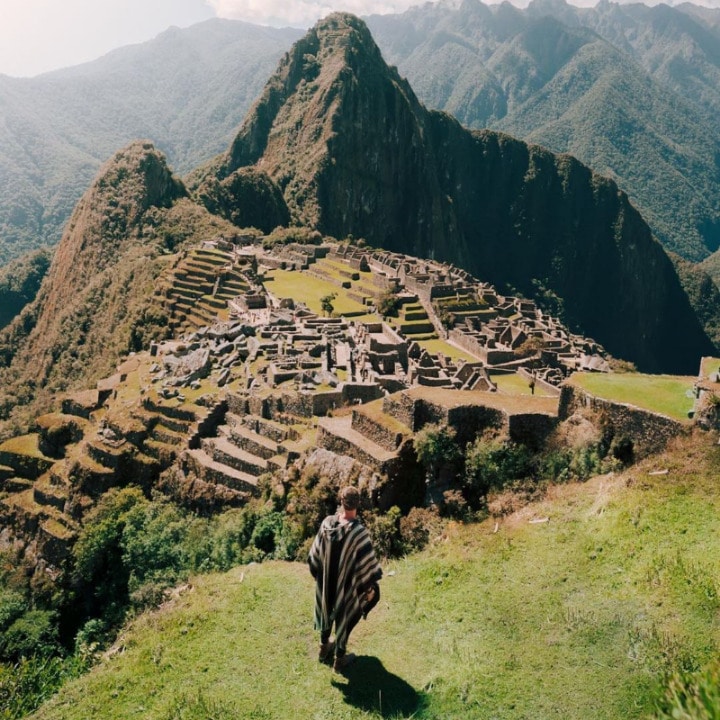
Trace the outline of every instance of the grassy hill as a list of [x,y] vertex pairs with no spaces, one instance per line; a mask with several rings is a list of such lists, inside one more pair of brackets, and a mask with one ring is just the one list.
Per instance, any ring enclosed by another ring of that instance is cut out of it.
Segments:
[[[544,718],[615,720],[650,716],[667,675],[676,670],[695,671],[717,656],[720,643],[717,622],[720,599],[716,578],[720,569],[720,497],[715,479],[720,468],[720,450],[703,435],[622,474],[601,476],[586,483],[551,487],[542,500],[479,524],[452,524],[424,552],[385,564],[381,603],[354,633],[350,643],[360,659],[344,678],[316,662],[311,578],[303,564],[274,563],[237,567],[227,573],[197,577],[157,611],[143,615],[128,626],[114,647],[89,674],[71,683],[32,717],[41,720],[85,718],[296,718]],[[513,506],[508,494],[489,506]]]

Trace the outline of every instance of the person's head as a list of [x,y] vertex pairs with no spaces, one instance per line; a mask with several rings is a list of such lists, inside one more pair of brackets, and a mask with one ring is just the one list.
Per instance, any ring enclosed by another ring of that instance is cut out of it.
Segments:
[[358,509],[360,502],[360,494],[357,488],[353,486],[345,486],[340,490],[339,499],[343,509],[346,511],[355,511]]

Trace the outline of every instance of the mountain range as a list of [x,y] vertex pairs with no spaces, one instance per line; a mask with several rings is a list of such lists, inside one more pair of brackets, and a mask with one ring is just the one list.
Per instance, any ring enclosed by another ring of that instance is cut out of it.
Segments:
[[427,106],[448,111],[467,127],[497,129],[558,152],[569,152],[599,173],[612,177],[628,194],[666,248],[697,262],[717,250],[720,242],[720,200],[716,190],[720,172],[720,41],[717,12],[686,4],[676,7],[601,2],[592,8],[579,8],[560,0],[535,0],[523,11],[507,3],[489,6],[475,0],[465,0],[458,8],[436,3],[414,8],[401,15],[373,16],[367,22],[388,62],[396,64]]
[[[696,263],[720,247],[719,155],[720,11],[689,4],[674,7],[602,2],[593,8],[579,8],[558,0],[535,0],[525,9],[466,0],[461,3],[428,3],[401,14],[368,17],[367,22],[387,62],[397,65],[427,107],[448,111],[469,128],[493,128],[559,152],[568,152],[596,171],[615,180],[628,195],[665,247]],[[42,244],[56,245],[71,210],[103,161],[134,138],[150,138],[177,171],[183,174],[225,148],[283,52],[301,35],[297,29],[275,30],[232,21],[212,20],[184,30],[171,29],[151,42],[121,49],[91,63],[24,81],[0,76],[0,103],[5,121],[0,124],[0,264]],[[717,265],[711,258],[705,267],[714,276]]]
[[501,287],[547,299],[571,327],[602,342],[608,351],[649,371],[695,373],[701,356],[714,350],[691,307],[670,259],[626,196],[613,181],[594,173],[571,156],[559,155],[493,131],[468,131],[449,115],[424,108],[407,82],[386,64],[366,25],[355,16],[337,13],[320,22],[285,54],[227,151],[181,180],[174,176],[163,155],[150,142],[136,141],[110,159],[75,209],[37,295],[0,335],[2,394],[0,408],[4,417],[18,417],[29,403],[47,407],[56,392],[87,385],[112,370],[118,358],[172,332],[163,309],[161,276],[184,248],[218,236],[232,237],[262,208],[268,231],[276,223],[291,222],[331,236],[361,238],[375,246],[454,264]]
[[226,148],[238,125],[280,58],[301,31],[279,30],[230,21],[211,20],[187,29],[172,28],[151,42],[119,49],[94,62],[28,79],[0,76],[0,265],[42,245],[56,246],[74,207],[102,165],[118,149],[139,138],[150,138],[179,172],[186,172]]

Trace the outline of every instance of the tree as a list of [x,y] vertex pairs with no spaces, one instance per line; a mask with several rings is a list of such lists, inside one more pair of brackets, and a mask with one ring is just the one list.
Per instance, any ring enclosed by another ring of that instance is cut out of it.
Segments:
[[333,315],[334,309],[333,300],[337,297],[337,293],[332,293],[322,297],[320,300],[322,310],[328,317]]
[[435,424],[431,423],[424,426],[415,436],[414,443],[415,452],[420,463],[425,467],[426,473],[427,502],[433,505],[442,494],[443,477],[454,471],[456,463],[461,457],[461,452],[456,441],[456,431],[446,424]]
[[386,290],[378,299],[376,305],[377,310],[380,315],[384,316],[395,315],[399,303],[399,299],[395,293],[391,290]]

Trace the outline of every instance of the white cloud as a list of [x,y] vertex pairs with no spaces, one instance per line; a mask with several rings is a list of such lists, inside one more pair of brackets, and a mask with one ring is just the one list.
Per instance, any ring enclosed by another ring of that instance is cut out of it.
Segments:
[[242,20],[254,23],[277,26],[289,25],[307,27],[313,24],[319,19],[334,11],[345,11],[360,15],[392,13],[403,12],[411,6],[419,4],[425,0],[293,0],[289,2],[285,0],[207,0],[219,17]]

